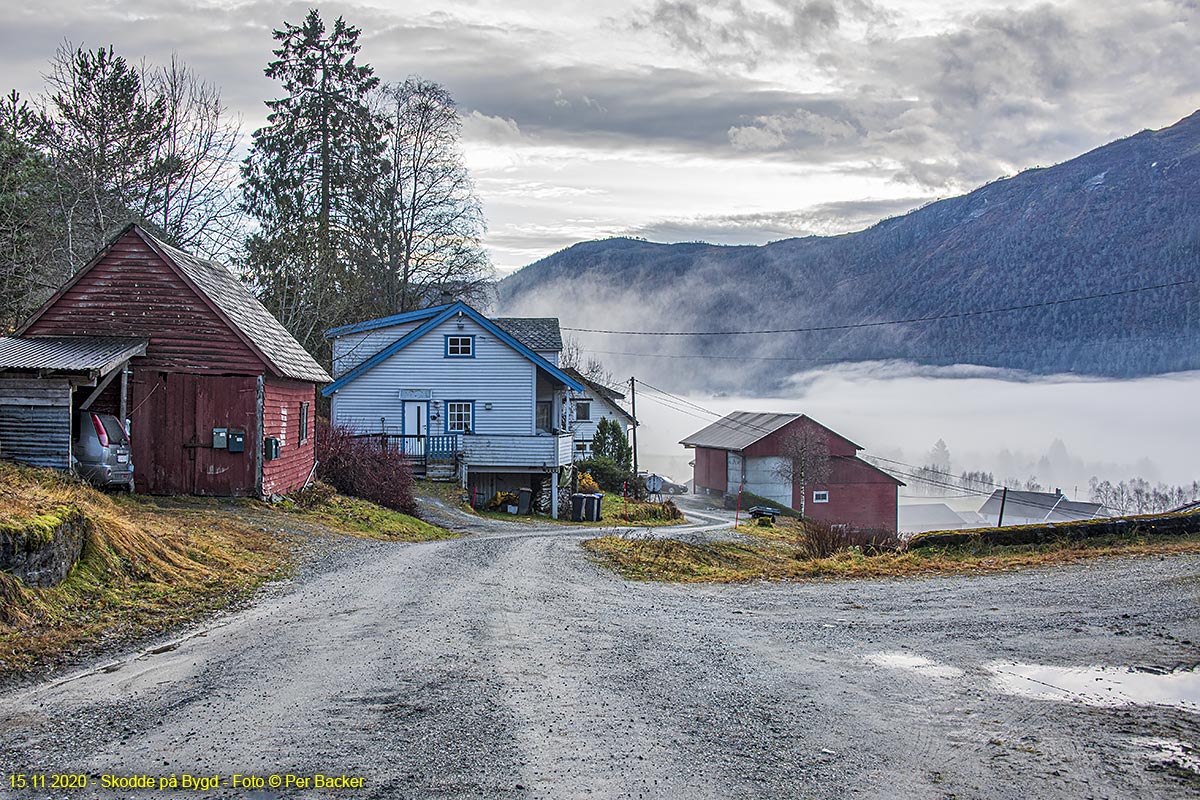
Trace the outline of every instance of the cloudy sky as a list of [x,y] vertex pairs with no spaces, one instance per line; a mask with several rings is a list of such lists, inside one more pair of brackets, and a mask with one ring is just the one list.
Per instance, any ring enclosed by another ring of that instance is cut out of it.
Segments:
[[[1010,3],[920,0],[554,0],[445,0],[437,4],[380,0],[319,5],[327,19],[340,14],[363,29],[361,57],[386,81],[417,74],[447,85],[464,112],[464,148],[489,220],[488,248],[502,272],[584,239],[626,234],[662,241],[763,242],[795,235],[844,232],[1030,166],[1055,163],[1121,136],[1170,124],[1200,108],[1200,2],[1193,0],[1074,0]],[[127,57],[163,61],[174,53],[222,89],[228,105],[243,116],[246,133],[264,122],[263,102],[278,88],[261,73],[271,54],[271,28],[303,19],[308,4],[203,0],[43,0],[18,6],[9,0],[0,37],[0,74],[8,86],[36,95],[47,60],[63,40],[94,47],[111,43]]]

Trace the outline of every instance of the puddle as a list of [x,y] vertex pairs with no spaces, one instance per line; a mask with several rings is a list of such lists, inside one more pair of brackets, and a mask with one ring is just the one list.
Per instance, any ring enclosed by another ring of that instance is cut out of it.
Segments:
[[1200,777],[1200,750],[1188,742],[1139,737],[1131,740],[1132,744],[1149,752],[1149,759],[1163,769],[1171,770],[1180,773],[1190,773]]
[[930,677],[947,678],[956,678],[963,675],[963,671],[955,667],[939,663],[916,654],[895,651],[877,653],[867,656],[866,660],[878,666],[909,671]]
[[1081,703],[1096,706],[1160,705],[1176,707],[1192,712],[1200,712],[1200,673],[1195,666],[1170,671],[1162,670],[1109,667],[1068,667],[1006,663],[995,663],[988,666],[995,687],[1007,693],[1037,698]]

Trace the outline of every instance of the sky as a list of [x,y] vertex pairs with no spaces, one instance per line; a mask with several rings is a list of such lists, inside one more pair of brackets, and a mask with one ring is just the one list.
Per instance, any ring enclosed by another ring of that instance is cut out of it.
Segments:
[[[1170,124],[1200,108],[1200,2],[1194,0],[1074,0],[1010,3],[873,0],[614,0],[610,3],[448,0],[437,3],[380,2],[320,4],[327,20],[340,15],[363,29],[361,57],[387,82],[415,74],[446,85],[463,115],[463,150],[490,225],[484,243],[501,275],[579,241],[622,234],[655,240],[756,244],[792,236],[843,233],[1029,167],[1060,162],[1114,139]],[[111,44],[127,58],[162,63],[175,54],[223,92],[247,135],[265,121],[264,102],[279,88],[262,74],[272,50],[271,29],[301,21],[309,4],[224,0],[49,0],[18,4],[5,0],[5,24],[0,31],[0,76],[28,97],[40,92],[47,61],[63,42],[93,47]]]

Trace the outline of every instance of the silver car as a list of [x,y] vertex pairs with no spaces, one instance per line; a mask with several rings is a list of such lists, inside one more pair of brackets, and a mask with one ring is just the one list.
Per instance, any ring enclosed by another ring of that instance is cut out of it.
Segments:
[[134,466],[132,462],[130,440],[125,428],[114,415],[90,412],[79,412],[78,417],[78,431],[74,446],[75,469],[78,474],[96,486],[122,488],[133,491]]

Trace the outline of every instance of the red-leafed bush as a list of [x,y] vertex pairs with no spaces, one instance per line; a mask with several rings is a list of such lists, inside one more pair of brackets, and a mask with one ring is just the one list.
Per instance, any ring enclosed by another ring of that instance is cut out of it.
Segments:
[[348,427],[331,425],[327,420],[319,420],[316,430],[317,479],[334,487],[342,494],[360,498],[397,511],[412,515],[416,513],[416,504],[412,494],[413,484],[412,470],[407,458],[394,446],[381,437],[358,436]]

